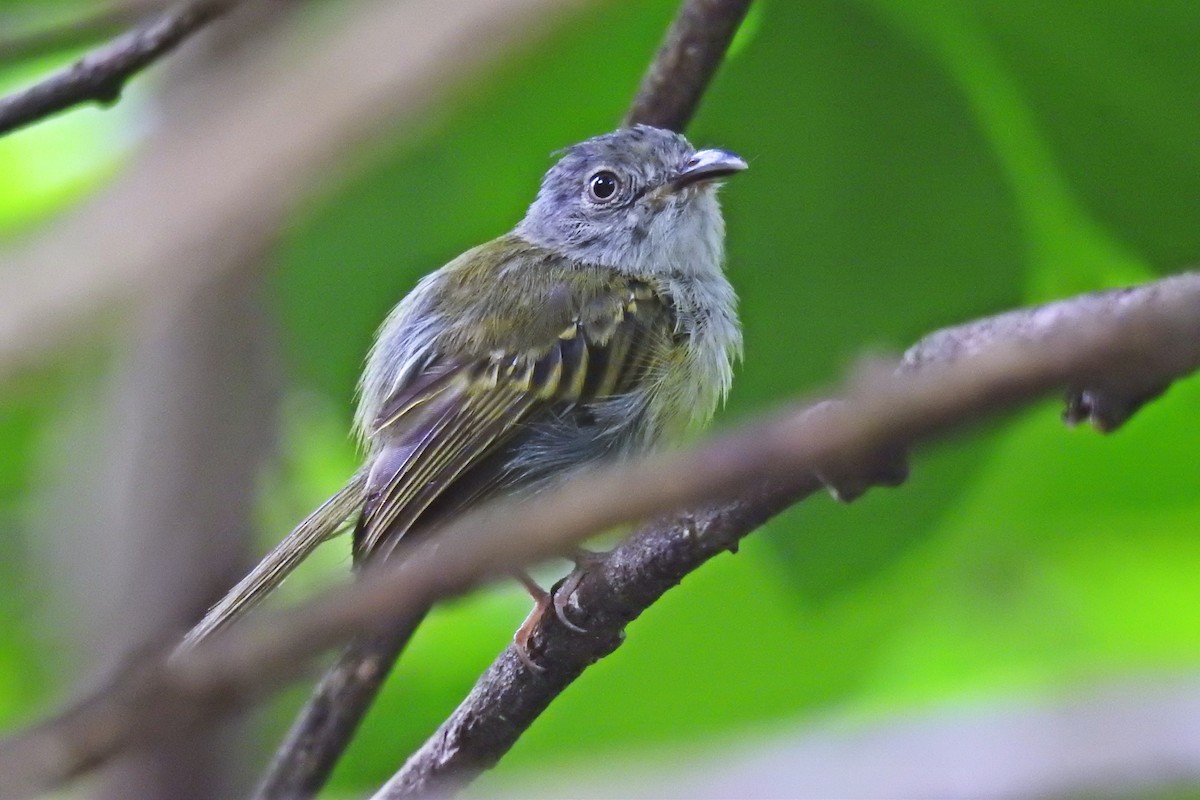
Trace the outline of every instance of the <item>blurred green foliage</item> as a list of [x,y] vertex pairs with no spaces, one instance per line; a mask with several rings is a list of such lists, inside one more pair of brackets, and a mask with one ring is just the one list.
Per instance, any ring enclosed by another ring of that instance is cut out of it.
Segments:
[[[1194,45],[1200,9],[1194,2],[835,0],[762,0],[688,133],[694,141],[737,150],[753,167],[726,187],[730,273],[742,296],[747,352],[723,426],[832,380],[863,350],[896,350],[938,326],[1025,303],[1178,271],[1200,253],[1200,55]],[[688,580],[631,627],[626,646],[588,672],[522,739],[493,780],[507,781],[540,767],[667,742],[677,743],[832,710],[870,715],[970,697],[1054,691],[1125,673],[1199,667],[1200,472],[1195,469],[1200,383],[1180,384],[1111,439],[1061,428],[1050,404],[919,453],[910,483],[845,507],[821,497],[806,502]],[[505,231],[522,214],[554,149],[614,126],[676,6],[676,0],[600,2],[458,98],[415,142],[379,143],[290,223],[273,283],[291,387],[280,468],[264,483],[263,546],[336,486],[355,464],[347,429],[354,381],[375,325],[417,278],[467,247]],[[440,609],[420,634],[335,778],[343,790],[374,785],[451,710],[528,610],[520,589],[502,587]],[[39,677],[45,658],[22,520],[72,371],[68,360],[0,388],[0,719],[26,718],[51,688]],[[83,196],[116,168],[139,120],[136,105],[102,113],[84,110],[0,140],[0,229],[13,229]],[[346,553],[335,544],[287,590],[292,598],[345,569]],[[294,691],[281,703],[273,725],[282,726],[302,695]],[[41,63],[0,72],[4,86],[45,66]]]

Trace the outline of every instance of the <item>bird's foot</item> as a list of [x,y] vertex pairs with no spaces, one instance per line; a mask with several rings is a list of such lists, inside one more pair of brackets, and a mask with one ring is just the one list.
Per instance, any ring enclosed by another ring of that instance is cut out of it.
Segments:
[[534,600],[534,606],[514,635],[513,640],[517,654],[523,663],[533,672],[544,672],[546,668],[536,663],[531,655],[530,644],[533,633],[538,623],[547,612],[552,610],[558,621],[567,629],[580,634],[586,634],[588,630],[572,621],[567,614],[569,608],[579,608],[573,604],[574,594],[588,567],[603,559],[603,555],[576,547],[569,556],[577,567],[549,593],[523,571],[517,571],[513,574]]
[[553,589],[552,596],[552,602],[555,614],[558,619],[566,628],[580,634],[587,634],[587,629],[573,622],[567,615],[567,610],[572,607],[578,610],[579,606],[573,603],[575,591],[588,569],[603,560],[604,554],[591,551],[581,548],[574,548],[569,556],[575,565],[574,570]]
[[585,573],[577,569],[565,578],[555,589],[551,597],[551,603],[556,617],[563,626],[574,632],[581,634],[587,634],[587,629],[571,621],[567,615],[567,609],[571,604],[575,590]]

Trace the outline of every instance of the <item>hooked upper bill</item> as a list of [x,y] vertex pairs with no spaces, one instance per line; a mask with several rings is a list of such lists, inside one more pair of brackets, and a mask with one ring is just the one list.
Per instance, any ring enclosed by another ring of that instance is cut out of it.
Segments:
[[678,189],[695,184],[728,176],[747,169],[749,165],[742,158],[731,152],[718,149],[705,149],[696,152],[671,184],[673,188]]

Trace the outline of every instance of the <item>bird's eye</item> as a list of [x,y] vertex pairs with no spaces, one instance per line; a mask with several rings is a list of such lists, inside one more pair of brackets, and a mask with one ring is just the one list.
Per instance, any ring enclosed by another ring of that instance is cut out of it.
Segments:
[[608,201],[615,196],[619,187],[619,178],[615,173],[609,170],[601,170],[590,177],[588,183],[588,193],[593,200],[600,202]]

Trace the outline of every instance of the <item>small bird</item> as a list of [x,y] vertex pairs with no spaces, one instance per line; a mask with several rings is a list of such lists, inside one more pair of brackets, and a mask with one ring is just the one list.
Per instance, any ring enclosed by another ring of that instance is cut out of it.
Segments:
[[[183,648],[194,644],[250,609],[322,542],[352,524],[355,565],[394,557],[405,543],[492,497],[532,495],[588,466],[645,452],[708,420],[731,386],[733,362],[741,357],[742,341],[734,291],[724,274],[724,224],[715,192],[719,180],[747,168],[742,158],[721,149],[696,150],[678,133],[639,124],[595,137],[566,149],[544,177],[535,200],[513,231],[467,252],[421,280],[385,319],[368,358],[360,384],[355,429],[365,448],[364,464],[348,483],[304,521],[212,609],[186,637]],[[541,606],[547,595],[525,579]]]

